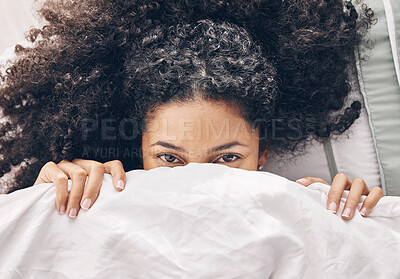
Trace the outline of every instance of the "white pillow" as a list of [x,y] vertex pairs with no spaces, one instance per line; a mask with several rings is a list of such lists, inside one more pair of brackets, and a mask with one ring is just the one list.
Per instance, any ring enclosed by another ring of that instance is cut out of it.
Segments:
[[0,47],[0,54],[4,53],[8,47],[9,48],[14,49],[15,44],[26,41],[25,39],[25,34],[29,29],[31,27],[36,26],[39,20],[36,14],[36,10],[38,6],[42,0],[37,1],[31,0],[15,0],[11,1],[0,1]]

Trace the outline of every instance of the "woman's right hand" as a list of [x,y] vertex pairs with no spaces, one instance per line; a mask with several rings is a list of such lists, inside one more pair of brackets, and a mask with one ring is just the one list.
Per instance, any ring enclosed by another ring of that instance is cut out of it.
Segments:
[[[342,213],[342,217],[344,220],[348,220],[352,219],[355,213],[362,196],[366,196],[361,207],[360,212],[361,216],[366,217],[372,210],[381,198],[385,195],[380,187],[376,186],[369,190],[364,180],[360,178],[355,178],[352,182],[344,173],[339,173],[334,176],[328,195],[326,208],[335,214],[336,214],[341,201],[344,190],[349,190],[349,192]],[[329,185],[329,184],[320,178],[310,177],[305,177],[296,181],[296,182],[306,187],[314,183],[321,183]]]
[[[80,208],[87,210],[93,205],[97,198],[103,181],[104,173],[112,174],[113,184],[117,191],[122,191],[126,184],[126,175],[122,163],[118,160],[110,161],[103,164],[97,161],[80,159],[74,159],[72,162],[63,160],[57,164],[51,161],[45,164],[42,168],[34,184],[35,185],[43,183],[54,183],[56,191],[56,209],[62,214],[67,213],[69,217],[76,218]],[[68,192],[68,179],[72,180],[70,192]]]

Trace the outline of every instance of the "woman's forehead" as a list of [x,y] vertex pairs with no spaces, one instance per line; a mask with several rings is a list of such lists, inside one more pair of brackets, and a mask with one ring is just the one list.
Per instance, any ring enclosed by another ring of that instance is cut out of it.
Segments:
[[251,127],[251,124],[237,113],[237,108],[233,107],[229,104],[224,102],[217,102],[203,100],[199,101],[191,101],[180,103],[173,103],[163,106],[155,111],[148,122],[144,135],[148,140],[153,141],[163,140],[187,143],[202,142],[206,142],[213,144],[235,140],[240,141],[245,143],[251,141],[254,137],[258,137],[258,132]]

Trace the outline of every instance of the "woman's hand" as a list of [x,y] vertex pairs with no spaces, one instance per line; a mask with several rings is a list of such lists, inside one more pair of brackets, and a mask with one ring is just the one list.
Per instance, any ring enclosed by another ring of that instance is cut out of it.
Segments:
[[[360,214],[364,217],[368,215],[378,202],[384,195],[384,194],[381,188],[376,186],[369,190],[364,180],[360,178],[355,178],[352,182],[345,174],[339,173],[334,177],[331,188],[328,194],[327,209],[335,214],[336,214],[344,190],[350,190],[342,214],[342,218],[349,221],[354,215],[356,209],[362,195],[368,195],[364,201],[360,210]],[[313,183],[320,182],[329,185],[329,184],[320,178],[306,177],[295,181],[303,186],[308,186]]]
[[[103,181],[104,173],[108,173],[112,175],[114,188],[118,191],[122,191],[126,184],[126,175],[122,163],[118,160],[110,161],[103,164],[97,161],[80,159],[74,159],[72,162],[63,160],[57,164],[50,161],[43,166],[34,185],[45,183],[55,183],[56,195],[56,206],[58,211],[62,214],[67,213],[72,219],[77,217],[80,207],[87,211],[97,199]],[[68,181],[69,177],[72,181],[70,192],[68,192]]]

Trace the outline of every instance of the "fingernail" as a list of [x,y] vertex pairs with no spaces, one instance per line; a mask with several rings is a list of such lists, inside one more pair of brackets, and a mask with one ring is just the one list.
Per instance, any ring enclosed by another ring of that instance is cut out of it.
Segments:
[[60,208],[60,214],[65,214],[65,207],[63,204]]
[[366,208],[364,207],[360,210],[360,214],[363,216],[367,215],[366,214]]
[[124,185],[124,181],[122,180],[118,180],[117,183],[116,187],[122,190],[122,188],[123,190],[125,186]]
[[329,205],[328,210],[332,212],[332,213],[336,213],[337,207],[336,203],[335,202],[331,202]]
[[76,208],[72,208],[70,211],[69,216],[71,218],[76,218],[77,213],[77,209]]
[[342,216],[347,218],[350,217],[351,209],[349,208],[347,208],[343,211]]
[[83,203],[81,204],[81,208],[85,209],[83,210],[88,210],[90,206],[91,202],[91,199],[87,199],[89,198],[85,199]]
[[304,178],[303,178],[296,180],[296,182],[302,184],[303,185],[308,184],[308,180]]

